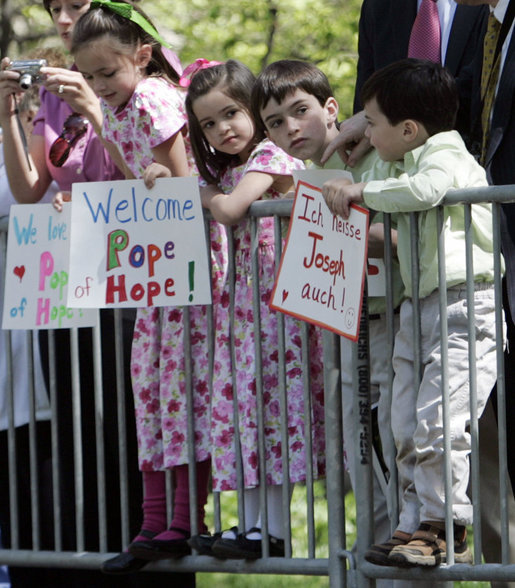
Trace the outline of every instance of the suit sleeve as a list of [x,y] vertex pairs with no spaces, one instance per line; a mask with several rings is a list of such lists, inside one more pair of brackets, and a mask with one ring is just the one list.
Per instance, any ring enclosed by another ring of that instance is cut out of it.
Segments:
[[373,12],[370,6],[369,0],[364,0],[362,5],[359,23],[358,57],[357,72],[354,101],[354,112],[359,112],[362,108],[360,97],[361,88],[365,82],[375,70],[373,40],[374,36],[373,32],[374,26]]

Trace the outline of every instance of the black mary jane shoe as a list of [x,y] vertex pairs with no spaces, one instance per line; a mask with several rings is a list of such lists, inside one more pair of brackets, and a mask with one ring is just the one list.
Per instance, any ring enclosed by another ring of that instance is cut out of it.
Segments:
[[[212,549],[213,553],[216,557],[230,559],[258,559],[262,557],[262,543],[261,539],[251,540],[247,538],[247,534],[254,533],[262,533],[259,528],[254,527],[245,533],[238,534],[235,539],[228,539],[221,538],[214,542]],[[284,557],[285,553],[284,539],[279,539],[269,534],[269,553],[270,557]]]
[[222,536],[222,532],[217,532],[213,534],[208,533],[202,533],[191,537],[187,542],[191,548],[197,551],[198,555],[205,555],[214,556],[212,549],[213,544]]
[[116,556],[103,562],[101,566],[101,571],[106,574],[110,574],[114,575],[134,573],[140,570],[149,563],[148,560],[141,559],[134,557],[130,552],[123,552]]
[[165,559],[177,559],[182,557],[191,553],[191,549],[187,541],[190,536],[189,531],[171,526],[169,530],[177,531],[182,534],[184,538],[168,540],[161,540],[153,539],[146,541],[141,541],[133,542],[128,546],[129,551],[134,557],[148,561],[155,561]]

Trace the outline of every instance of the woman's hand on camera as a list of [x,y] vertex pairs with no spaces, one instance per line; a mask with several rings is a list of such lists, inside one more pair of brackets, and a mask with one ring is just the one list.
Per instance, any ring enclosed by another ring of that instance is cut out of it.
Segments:
[[12,71],[7,69],[11,62],[10,58],[6,57],[0,62],[0,120],[4,119],[4,120],[14,115],[16,106],[15,101],[15,96],[20,96],[23,92],[20,87],[18,81],[20,76],[18,72]]
[[46,76],[43,84],[47,90],[66,101],[72,109],[88,118],[97,131],[101,128],[102,120],[102,114],[99,100],[80,72],[68,69],[49,67],[42,67],[41,72]]

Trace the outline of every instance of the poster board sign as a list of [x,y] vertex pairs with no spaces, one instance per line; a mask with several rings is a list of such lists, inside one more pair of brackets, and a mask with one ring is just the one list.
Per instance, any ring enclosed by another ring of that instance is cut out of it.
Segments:
[[[303,170],[294,170],[293,174],[295,185],[299,180],[321,189],[324,182],[334,178],[343,177],[353,181],[353,176],[349,171],[337,169],[324,169],[311,168]],[[386,268],[383,258],[374,258],[370,257],[367,261],[367,288],[368,296],[373,297],[386,296]]]
[[61,213],[57,212],[51,204],[11,205],[10,211],[5,274],[5,286],[2,329],[51,329],[92,326],[97,324],[98,314],[96,310],[68,307],[67,302],[71,218],[69,208]]
[[299,180],[296,189],[295,198],[287,238],[273,292],[270,306],[274,309],[326,328],[356,342],[358,336],[366,263],[368,228],[368,211],[353,204],[349,218],[345,220],[331,213],[322,196],[320,189]]
[[95,308],[173,306],[211,303],[210,268],[198,182],[197,178],[161,178],[150,191],[141,180],[75,183],[72,192],[72,231],[70,269],[69,305]]

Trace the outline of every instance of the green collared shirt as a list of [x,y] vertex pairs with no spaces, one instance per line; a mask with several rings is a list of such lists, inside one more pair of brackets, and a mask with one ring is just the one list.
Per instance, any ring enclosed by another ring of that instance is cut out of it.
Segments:
[[[402,278],[408,296],[412,296],[411,250],[409,212],[418,211],[420,285],[419,290],[420,297],[426,297],[438,287],[437,234],[437,207],[449,190],[485,186],[487,182],[485,171],[467,150],[461,137],[455,130],[437,134],[429,138],[425,144],[405,154],[403,161],[387,162],[378,159],[373,167],[363,175],[362,181],[367,182],[363,195],[366,205],[371,209],[397,215],[398,244],[397,250]],[[466,282],[464,206],[458,205],[443,207],[447,288]],[[492,282],[494,275],[493,245],[491,204],[486,203],[472,205],[472,241],[474,278],[476,282]]]
[[[360,182],[362,175],[373,167],[379,159],[376,151],[372,150],[367,154],[352,168],[344,164],[337,152],[332,155],[325,165],[321,167],[313,164],[313,167],[320,169],[336,169],[349,171],[352,175],[355,182]],[[392,264],[393,274],[393,300],[394,308],[398,307],[404,298],[404,288],[400,273],[398,261],[394,259]],[[381,314],[386,312],[386,298],[378,296],[369,296],[368,301],[368,310],[369,314]],[[383,222],[382,214],[378,213],[372,216],[372,223]],[[395,214],[392,217],[392,227],[395,227],[396,221]]]

